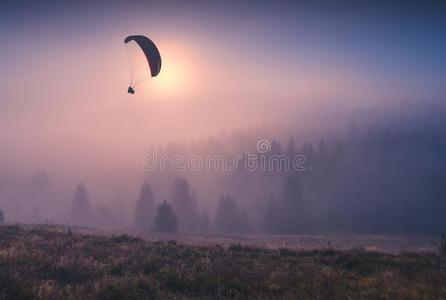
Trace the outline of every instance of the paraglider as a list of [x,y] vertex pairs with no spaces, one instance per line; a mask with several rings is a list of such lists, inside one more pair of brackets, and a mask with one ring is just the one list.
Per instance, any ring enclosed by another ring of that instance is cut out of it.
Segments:
[[125,38],[124,42],[127,46],[129,57],[130,84],[127,92],[130,94],[135,94],[135,87],[143,82],[149,77],[156,77],[159,73],[161,69],[161,56],[156,46],[153,41],[146,37],[141,35],[132,35]]

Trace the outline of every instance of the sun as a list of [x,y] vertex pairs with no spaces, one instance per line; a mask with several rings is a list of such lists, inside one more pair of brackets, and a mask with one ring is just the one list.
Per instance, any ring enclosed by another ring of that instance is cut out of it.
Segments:
[[163,99],[167,98],[172,99],[185,98],[181,96],[187,96],[190,92],[192,87],[194,70],[191,66],[192,58],[188,55],[186,51],[182,50],[180,46],[167,43],[160,43],[159,46],[162,59],[162,65],[161,70],[157,77],[151,78],[146,81],[144,89],[146,89],[150,94]]
[[186,85],[185,78],[185,72],[181,62],[178,58],[173,55],[166,54],[165,58],[163,62],[162,70],[158,76],[153,79],[153,85],[157,92],[165,94],[176,94],[181,92],[185,90]]

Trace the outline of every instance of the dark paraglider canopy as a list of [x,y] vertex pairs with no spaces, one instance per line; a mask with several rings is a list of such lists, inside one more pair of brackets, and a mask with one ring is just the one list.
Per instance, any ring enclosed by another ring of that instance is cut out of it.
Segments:
[[142,50],[146,58],[150,68],[151,73],[151,77],[155,77],[159,74],[161,67],[161,57],[159,52],[155,44],[148,38],[144,36],[140,35],[132,35],[125,38],[124,43],[128,43],[132,41],[136,42]]
[[160,54],[155,44],[147,37],[140,35],[132,35],[125,38],[124,42],[128,50],[129,58],[130,84],[128,89],[128,93],[133,94],[135,93],[135,87],[151,77],[155,77],[159,74],[161,67],[161,59]]

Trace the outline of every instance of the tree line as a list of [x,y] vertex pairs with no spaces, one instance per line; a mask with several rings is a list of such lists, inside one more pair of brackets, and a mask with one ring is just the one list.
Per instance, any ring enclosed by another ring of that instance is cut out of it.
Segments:
[[[245,211],[239,207],[239,203],[235,198],[228,195],[223,195],[219,198],[214,221],[214,223],[206,210],[199,210],[195,193],[191,188],[186,178],[181,177],[177,177],[174,182],[171,199],[163,199],[158,205],[151,187],[146,181],[142,186],[140,190],[139,195],[135,202],[134,219],[134,227],[143,230],[150,230],[163,233],[174,233],[179,230],[183,232],[200,232],[205,233],[214,230],[219,232],[232,233],[247,233],[251,232],[251,225],[248,217]],[[70,210],[70,222],[72,225],[87,226],[108,226],[113,224],[116,218],[110,209],[102,208],[93,212],[86,186],[82,183],[76,187]]]
[[[151,179],[141,187],[138,199],[130,202],[134,213],[132,222],[135,227],[150,230],[162,231],[167,222],[170,231],[195,232],[232,232],[307,233],[333,230],[363,232],[433,232],[444,231],[446,227],[446,139],[446,108],[436,106],[432,109],[418,106],[406,111],[398,108],[398,118],[408,120],[396,122],[396,113],[391,113],[390,123],[381,125],[351,123],[341,134],[322,137],[309,141],[292,138],[270,138],[271,148],[257,159],[280,155],[290,158],[302,154],[305,158],[304,169],[246,170],[242,166],[230,172],[208,171],[199,173],[186,170],[179,173],[169,169],[150,173]],[[210,154],[220,154],[229,159],[251,147],[255,147],[258,136],[248,134],[233,139],[211,138],[206,142],[169,144],[161,149],[159,155],[198,155],[204,157]],[[122,226],[118,210],[105,205],[92,208],[85,184],[80,184],[76,189],[70,209],[70,222],[74,224],[105,227]],[[41,188],[48,179],[41,175],[36,181],[30,195],[42,194],[43,200],[49,192]],[[154,199],[154,190],[170,197]],[[34,208],[33,213],[37,221],[40,212]],[[5,219],[8,220],[8,212],[13,210],[5,209]],[[199,206],[205,203],[207,210]]]

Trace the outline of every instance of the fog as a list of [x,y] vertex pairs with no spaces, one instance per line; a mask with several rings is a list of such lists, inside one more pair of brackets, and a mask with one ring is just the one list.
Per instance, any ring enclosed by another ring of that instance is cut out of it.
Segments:
[[[7,222],[51,222],[103,227],[131,228],[135,227],[135,211],[141,187],[147,182],[153,195],[154,207],[165,199],[171,202],[179,217],[180,231],[219,231],[288,233],[336,230],[393,232],[422,231],[439,231],[446,225],[443,216],[446,212],[444,180],[446,133],[445,87],[442,80],[446,74],[445,5],[434,3],[421,8],[417,5],[383,4],[375,6],[345,2],[329,9],[317,2],[282,3],[279,8],[266,1],[254,7],[242,1],[223,4],[194,2],[189,6],[173,2],[168,4],[133,1],[124,7],[118,1],[65,5],[50,1],[41,4],[4,2],[0,15],[0,38],[5,41],[0,56],[0,206]],[[126,93],[129,80],[127,55],[123,40],[128,34],[146,34],[156,42],[164,61],[160,77],[148,79],[132,96]],[[301,169],[248,170],[244,164],[230,170],[191,170],[187,163],[192,155],[204,161],[214,155],[221,155],[229,164],[242,153],[241,165],[248,152],[256,155],[255,161],[281,154],[289,161],[298,156],[305,160]],[[86,190],[90,217],[81,221],[73,214],[73,202]],[[170,166],[160,169],[158,159],[164,156],[169,160],[176,156],[184,157],[186,168]],[[267,141],[267,151],[258,153],[260,140]],[[148,162],[155,153],[157,168],[148,168]],[[201,220],[207,213],[211,222],[205,230]]]

